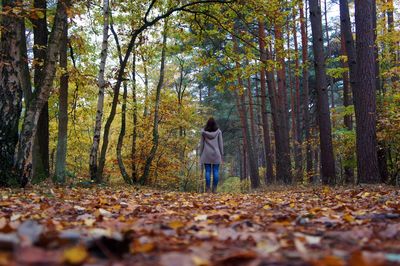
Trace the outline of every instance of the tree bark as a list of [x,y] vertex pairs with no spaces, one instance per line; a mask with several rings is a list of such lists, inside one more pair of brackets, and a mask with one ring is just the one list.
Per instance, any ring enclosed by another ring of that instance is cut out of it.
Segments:
[[57,5],[56,13],[47,48],[43,71],[45,74],[40,84],[41,86],[35,90],[32,101],[26,111],[18,146],[18,155],[16,165],[19,171],[20,180],[20,185],[23,187],[29,182],[32,176],[32,153],[33,143],[36,136],[38,120],[42,109],[48,100],[52,89],[56,70],[56,65],[58,58],[63,31],[66,26],[66,19],[67,15],[66,6],[61,0]]
[[357,167],[358,181],[364,183],[379,183],[381,179],[380,176],[377,154],[376,119],[376,61],[374,47],[374,37],[373,16],[375,7],[373,0],[356,0],[355,3],[356,41],[357,74],[359,85],[353,92],[356,120],[356,137]]
[[[46,49],[48,42],[47,17],[46,15],[47,7],[47,0],[34,0],[34,7],[42,12],[44,15],[35,19],[31,19],[33,25],[34,41],[33,51],[35,60],[34,69],[34,90],[40,90],[41,83],[46,73],[44,73],[44,62],[46,59]],[[41,111],[37,127],[37,134],[34,142],[32,158],[33,176],[41,178],[45,178],[49,176],[49,120],[48,105],[47,101]]]
[[[350,87],[349,74],[346,70],[343,74],[343,103],[344,107],[348,107],[348,106],[352,105],[352,99],[350,91]],[[353,168],[349,166],[345,166],[344,169],[344,180],[346,184],[350,184],[354,183],[354,170]],[[352,131],[353,129],[353,120],[352,115],[345,115],[344,118],[344,124],[346,129]],[[347,55],[346,51],[344,34],[342,32],[341,37],[341,53],[344,57],[345,56]],[[348,64],[346,61],[342,60],[342,67],[344,68],[348,68]],[[348,159],[350,158],[345,158]]]
[[279,138],[275,138],[276,146],[276,162],[277,176],[286,184],[292,183],[291,166],[290,146],[289,127],[288,106],[287,99],[287,94],[286,75],[284,57],[284,48],[282,27],[279,22],[275,22],[275,49],[277,56],[276,60],[279,64],[277,71],[277,85],[278,89],[276,95],[276,108],[279,126]]
[[63,70],[60,80],[59,99],[59,109],[58,134],[58,138],[56,156],[56,161],[54,179],[55,182],[63,184],[66,180],[66,162],[67,148],[68,126],[68,87],[69,81],[68,68],[68,64],[67,60],[68,56],[67,52],[68,44],[68,21],[65,22],[66,27],[64,29],[61,43],[60,56],[60,66]]
[[311,179],[311,173],[313,172],[312,155],[311,139],[310,128],[310,122],[309,99],[309,90],[308,75],[309,77],[308,68],[308,40],[306,26],[307,28],[307,21],[304,16],[303,5],[303,0],[299,1],[300,26],[301,33],[302,51],[302,74],[303,80],[302,78],[303,96],[303,121],[304,125],[303,126],[306,144],[306,171],[307,179]]
[[265,43],[265,34],[264,23],[261,21],[258,22],[259,38],[259,45],[261,66],[260,73],[260,79],[261,101],[261,112],[262,118],[263,136],[265,152],[266,164],[266,170],[265,183],[271,183],[274,181],[273,164],[273,154],[271,150],[270,132],[268,119],[267,106],[266,81],[266,69],[267,57]]
[[[23,22],[14,13],[9,13],[9,15],[3,15],[0,21],[0,26],[2,29],[0,44],[0,132],[0,187],[12,185],[17,183],[17,174],[13,166],[15,150],[18,140],[18,124],[22,108],[22,96],[23,94],[20,76],[19,76],[21,61],[21,53],[20,44],[23,33],[21,27]],[[2,0],[2,10],[12,9],[17,5],[17,1],[9,0]]]
[[102,46],[100,56],[100,64],[97,83],[99,90],[97,105],[96,117],[94,130],[93,141],[90,153],[89,166],[91,179],[99,183],[102,179],[98,172],[98,159],[97,159],[100,142],[102,121],[104,109],[104,93],[106,85],[105,76],[105,69],[108,52],[108,43],[109,21],[109,0],[103,0],[103,29]]
[[127,172],[123,161],[122,154],[123,141],[125,136],[126,128],[126,114],[127,94],[127,82],[125,81],[123,85],[123,96],[122,100],[121,121],[121,127],[118,139],[116,151],[117,153],[117,159],[121,174],[123,178],[126,183],[131,184],[132,182]]
[[[136,148],[137,138],[138,116],[138,112],[136,82],[136,53],[133,54],[132,65],[132,90],[133,112],[133,132],[132,137],[131,158],[131,162],[132,170],[131,179],[133,183],[137,182],[138,175],[137,170],[136,156],[137,151]],[[147,77],[144,78],[147,79]],[[146,115],[148,114],[143,114]]]
[[327,87],[327,80],[325,64],[325,58],[323,48],[323,40],[322,25],[321,8],[317,0],[309,0],[311,25],[312,27],[313,45],[314,57],[314,64],[316,75],[317,103],[317,107],[319,131],[321,158],[321,176],[323,184],[332,185],[335,183],[335,161],[333,151],[331,125],[328,94]]
[[293,36],[294,40],[295,58],[295,87],[296,101],[295,108],[296,130],[296,150],[295,155],[296,177],[297,181],[301,181],[303,174],[303,163],[302,165],[303,158],[301,146],[302,146],[301,120],[301,113],[300,84],[300,77],[299,79],[300,72],[299,53],[297,35],[297,30],[296,13],[294,10],[294,17]]
[[166,50],[167,34],[168,24],[166,20],[164,23],[163,39],[162,43],[161,62],[160,70],[159,79],[156,90],[156,95],[154,111],[153,130],[152,149],[147,157],[145,162],[143,174],[140,180],[141,184],[146,184],[150,173],[150,168],[153,160],[157,151],[159,143],[159,134],[158,130],[159,120],[159,111],[161,95],[161,90],[164,85],[165,68]]

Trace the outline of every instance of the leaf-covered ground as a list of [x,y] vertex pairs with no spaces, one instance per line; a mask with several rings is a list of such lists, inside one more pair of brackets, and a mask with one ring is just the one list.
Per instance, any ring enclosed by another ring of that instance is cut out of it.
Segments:
[[143,191],[132,188],[89,188],[63,189],[37,188],[30,190],[1,190],[0,213],[0,265],[152,265],[309,265],[395,265],[400,263],[400,192],[393,187],[361,187],[350,189],[283,189],[252,194],[198,194],[149,191]]

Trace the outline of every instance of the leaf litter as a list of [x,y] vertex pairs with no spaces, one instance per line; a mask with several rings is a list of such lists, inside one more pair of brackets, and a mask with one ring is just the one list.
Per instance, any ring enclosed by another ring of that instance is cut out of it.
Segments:
[[36,187],[29,190],[18,190],[2,189],[0,199],[0,265],[143,265],[160,266],[245,265],[307,265],[326,266],[354,265],[359,266],[400,265],[400,192],[395,188],[383,186],[368,186],[352,188],[290,188],[247,194],[207,194],[172,192],[133,188],[55,188],[49,189]]

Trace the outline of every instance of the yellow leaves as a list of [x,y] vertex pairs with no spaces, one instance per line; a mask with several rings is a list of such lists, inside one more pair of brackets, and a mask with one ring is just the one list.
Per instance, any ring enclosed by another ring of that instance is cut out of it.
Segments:
[[271,205],[267,204],[263,206],[263,209],[266,210],[270,210],[272,208]]
[[184,227],[184,223],[178,220],[173,220],[175,221],[172,221],[167,225],[173,229],[175,229],[175,230],[180,228],[183,227]]
[[344,215],[343,216],[343,220],[349,223],[351,223],[355,222],[355,219],[351,214],[347,213]]
[[147,253],[153,251],[156,247],[155,243],[153,242],[151,242],[145,239],[137,239],[133,241],[130,247],[131,254],[132,253]]
[[85,247],[83,246],[76,246],[65,250],[63,256],[63,261],[70,264],[75,265],[79,265],[83,264],[88,257],[89,255]]

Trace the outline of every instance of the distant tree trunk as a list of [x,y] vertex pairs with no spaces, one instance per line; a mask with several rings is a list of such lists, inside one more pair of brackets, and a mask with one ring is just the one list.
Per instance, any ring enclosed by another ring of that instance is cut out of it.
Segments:
[[277,70],[277,79],[278,89],[276,95],[276,103],[279,125],[279,138],[275,138],[276,146],[276,160],[277,176],[286,184],[292,183],[291,166],[290,146],[289,127],[288,106],[287,99],[287,94],[286,75],[284,57],[284,45],[283,40],[282,27],[279,22],[275,22],[275,49],[277,56],[276,60],[280,64]]
[[150,168],[153,160],[157,151],[159,143],[159,134],[158,130],[159,118],[159,110],[161,95],[161,90],[164,85],[165,68],[166,50],[167,34],[168,24],[166,20],[164,23],[163,40],[162,44],[161,61],[159,79],[156,90],[156,95],[154,111],[153,132],[152,147],[148,156],[147,157],[145,162],[143,174],[140,180],[141,184],[146,184],[150,173]]
[[58,130],[58,138],[56,156],[56,161],[54,177],[54,181],[61,184],[65,183],[66,173],[66,163],[67,147],[68,125],[68,85],[69,83],[68,66],[67,60],[68,56],[68,21],[64,22],[66,26],[64,29],[62,38],[61,42],[60,57],[60,67],[64,71],[60,79],[59,99]]
[[[123,141],[125,136],[126,130],[126,109],[127,101],[128,87],[126,79],[123,82],[123,97],[122,101],[121,120],[121,127],[116,148],[116,153],[118,164],[121,174],[123,178],[126,183],[131,184],[132,182],[127,172],[123,161],[122,154]],[[114,37],[118,53],[119,63],[122,64],[123,62],[122,52],[119,40],[118,35],[114,29],[113,24],[114,23],[110,23],[110,29]],[[134,61],[135,59],[135,51],[133,54]]]
[[306,147],[306,168],[307,176],[309,179],[313,170],[312,159],[311,137],[310,130],[309,100],[308,67],[308,40],[306,26],[307,28],[307,21],[304,16],[303,5],[303,0],[299,1],[300,25],[301,34],[302,50],[302,73],[303,81],[302,79],[303,95],[303,119],[304,127],[303,125],[305,135]]
[[335,183],[335,161],[333,151],[332,139],[331,124],[327,86],[327,79],[325,65],[325,58],[323,48],[323,35],[322,31],[321,8],[317,0],[309,0],[313,41],[314,61],[316,76],[317,102],[319,132],[321,155],[321,174],[323,184],[327,184],[331,185]]
[[377,153],[376,122],[376,67],[376,59],[374,53],[374,37],[373,16],[375,7],[373,0],[355,0],[356,39],[357,71],[357,75],[359,82],[359,86],[353,92],[356,120],[356,139],[357,165],[358,181],[364,183],[377,183],[381,182]]
[[[15,150],[18,140],[18,128],[19,120],[22,108],[22,99],[23,93],[19,74],[21,62],[21,53],[20,44],[23,32],[21,28],[23,21],[11,13],[11,16],[3,15],[0,21],[0,26],[2,29],[0,43],[0,123],[0,187],[12,185],[17,183],[17,173],[15,173],[13,166]],[[2,0],[2,10],[15,7],[17,2],[13,0]]]
[[[34,7],[42,12],[43,15],[35,19],[31,19],[33,26],[34,40],[33,51],[36,64],[34,64],[34,90],[40,90],[41,83],[46,73],[43,72],[44,68],[44,62],[46,58],[46,47],[48,43],[47,16],[46,17],[47,4],[47,0],[34,0]],[[37,127],[37,134],[34,142],[32,158],[33,176],[37,176],[41,178],[49,177],[49,122],[48,103],[46,102],[41,112]]]
[[[250,169],[250,180],[252,188],[258,188],[260,184],[259,183],[258,165],[253,148],[251,142],[250,132],[247,120],[247,117],[245,109],[245,99],[244,92],[240,95],[235,89],[235,96],[237,108],[241,122],[243,139],[244,150],[247,155],[247,160],[245,160],[244,168],[246,174],[246,162],[248,162]],[[239,87],[243,88],[242,80],[238,76],[238,81]],[[244,154],[244,158],[246,159],[246,154]]]
[[[300,108],[301,110],[300,89],[300,81],[299,74],[300,76],[299,56],[297,36],[297,23],[295,19],[293,29],[294,46],[295,52],[295,87],[296,101],[295,108],[296,130],[296,148],[295,157],[296,177],[297,181],[302,181],[301,178],[303,177],[302,152],[301,146],[302,146],[301,120],[301,115]],[[296,17],[296,13],[294,10],[294,20]]]
[[103,31],[102,44],[100,56],[100,66],[98,76],[97,84],[99,88],[99,92],[98,96],[96,116],[93,139],[92,147],[91,147],[89,164],[90,174],[92,180],[97,182],[101,182],[101,176],[98,175],[98,161],[97,159],[101,133],[102,120],[104,109],[104,93],[106,85],[105,76],[105,70],[106,62],[108,51],[108,43],[109,21],[109,0],[103,0]]
[[250,78],[248,78],[248,86],[247,93],[249,104],[250,123],[251,135],[252,145],[254,148],[255,157],[258,162],[258,156],[257,139],[256,128],[255,123],[254,108],[252,91],[251,82]]
[[57,5],[56,13],[46,52],[46,58],[43,69],[44,76],[39,88],[37,88],[29,106],[26,111],[18,146],[18,158],[16,164],[20,174],[20,184],[23,187],[29,182],[32,176],[32,153],[33,143],[36,136],[38,122],[41,111],[47,102],[51,92],[56,71],[56,66],[60,49],[61,40],[66,23],[67,11],[66,9],[68,5],[60,1]]
[[148,94],[149,90],[148,73],[147,63],[146,59],[145,59],[143,54],[141,54],[141,59],[143,63],[144,79],[145,96],[144,103],[144,116],[147,116],[149,112],[148,109]]
[[126,114],[127,94],[127,90],[128,90],[126,81],[124,81],[123,88],[122,111],[121,109],[121,127],[118,139],[116,151],[117,151],[117,159],[121,174],[125,182],[129,184],[131,183],[131,179],[130,179],[123,162],[122,154],[123,140],[125,135],[126,129]]
[[[324,12],[325,26],[325,30],[327,45],[327,58],[330,58],[331,56],[331,49],[329,33],[328,20],[328,19],[327,0],[324,0]],[[329,75],[327,78],[328,83],[328,87],[332,90],[330,90],[331,94],[331,107],[334,108],[335,108],[334,85],[333,87],[333,84],[332,79]],[[334,123],[333,120],[332,123]]]
[[[350,89],[349,73],[347,71],[343,73],[343,105],[346,107],[352,105],[352,99]],[[354,170],[353,168],[349,166],[345,166],[344,169],[344,179],[345,183],[349,184],[354,183]],[[347,130],[353,130],[353,122],[352,115],[345,115],[344,118],[344,124]],[[344,57],[345,56],[347,55],[346,51],[344,34],[342,32],[341,37],[341,53]],[[347,61],[342,60],[342,67],[344,68],[348,68],[348,64]]]
[[259,45],[261,66],[260,73],[260,79],[261,101],[261,112],[262,118],[263,136],[265,152],[266,164],[266,174],[265,179],[266,177],[265,183],[271,183],[274,181],[273,164],[273,154],[271,150],[270,132],[268,119],[267,106],[266,81],[266,69],[265,65],[267,62],[267,57],[265,43],[265,34],[264,23],[261,21],[258,22],[259,36]]
[[[137,100],[136,79],[136,53],[133,53],[132,66],[132,90],[133,112],[133,130],[132,137],[131,158],[131,164],[132,170],[131,179],[133,183],[137,182],[138,175],[137,170],[136,156],[137,151],[136,148],[137,138],[138,116]],[[147,79],[147,77],[144,78]]]

